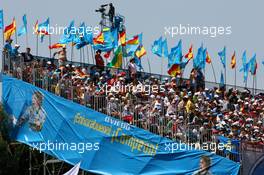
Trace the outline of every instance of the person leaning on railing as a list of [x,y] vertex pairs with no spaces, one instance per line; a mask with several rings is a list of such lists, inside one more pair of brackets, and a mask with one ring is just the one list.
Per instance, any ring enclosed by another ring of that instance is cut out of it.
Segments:
[[58,53],[59,67],[64,66],[65,66],[67,59],[67,57],[66,46],[63,46],[62,50],[59,51],[54,53],[53,56],[54,58]]
[[30,62],[34,60],[34,58],[32,54],[31,53],[31,49],[30,48],[26,48],[26,52],[21,53],[22,60],[27,64],[25,65],[29,65]]

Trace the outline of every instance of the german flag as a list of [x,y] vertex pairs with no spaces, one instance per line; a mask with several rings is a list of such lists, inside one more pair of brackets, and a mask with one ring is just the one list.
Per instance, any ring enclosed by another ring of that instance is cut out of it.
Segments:
[[49,45],[49,49],[54,49],[61,48],[66,46],[66,44],[63,44],[58,43],[54,44],[50,46]]
[[96,45],[97,44],[104,44],[104,36],[102,32],[97,36],[97,37],[93,39],[93,43]]
[[119,34],[119,39],[122,46],[125,46],[126,44],[126,32],[124,31]]
[[233,69],[235,68],[236,64],[236,63],[235,50],[233,54],[234,55],[232,55],[230,67]]
[[206,63],[211,64],[211,58],[208,53],[208,51],[206,51]]
[[168,74],[173,77],[177,77],[176,76],[181,74],[181,69],[179,64],[173,64],[169,70],[168,69]]
[[146,51],[144,47],[142,46],[144,45],[140,45],[137,50],[135,54],[138,58],[140,58],[145,55],[146,55]]
[[6,40],[10,39],[13,34],[15,33],[16,29],[16,25],[15,18],[13,18],[13,20],[11,24],[5,27],[4,34],[4,36],[5,40]]
[[192,52],[193,48],[191,44],[191,47],[190,47],[188,52],[185,56],[185,58],[192,59],[193,57],[193,50]]
[[139,36],[137,35],[135,36],[131,39],[126,42],[126,44],[135,45],[139,44]]

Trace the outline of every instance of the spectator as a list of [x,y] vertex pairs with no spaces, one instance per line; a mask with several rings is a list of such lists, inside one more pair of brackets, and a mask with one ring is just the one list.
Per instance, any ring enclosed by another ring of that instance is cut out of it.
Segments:
[[28,63],[26,62],[30,62],[34,60],[34,58],[32,54],[31,53],[31,49],[30,48],[26,48],[26,52],[21,53],[22,58],[24,61],[24,62]]

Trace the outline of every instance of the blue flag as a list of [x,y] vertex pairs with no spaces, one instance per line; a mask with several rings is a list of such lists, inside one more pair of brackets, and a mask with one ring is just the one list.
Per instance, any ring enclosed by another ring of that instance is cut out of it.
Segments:
[[23,21],[23,25],[19,28],[18,32],[18,36],[21,36],[27,33],[27,23],[26,14],[25,14],[22,19]]
[[226,66],[226,47],[224,47],[222,51],[218,52],[219,58],[220,56],[221,64],[222,62],[224,69]]
[[4,21],[3,14],[3,10],[0,10],[0,29],[4,29]]
[[155,40],[151,48],[153,54],[154,54],[160,57],[162,56],[162,37],[161,37],[157,40]]
[[135,59],[135,63],[139,69],[140,70],[144,69],[143,68],[141,63],[141,59],[140,59],[135,56],[134,59]]
[[41,38],[41,42],[43,42],[44,38],[45,35],[49,35],[49,29],[50,21],[48,17],[47,20],[44,22],[38,25],[38,29],[40,33]]
[[255,75],[257,66],[256,59],[256,54],[254,54],[254,56],[250,59],[249,63],[250,61],[250,71],[252,75]]
[[201,60],[203,60],[204,54],[203,43],[198,50],[197,53],[196,57],[193,59],[193,67],[196,69],[201,68]]
[[177,45],[176,47],[172,48],[171,47],[171,52],[168,56],[168,68],[169,68],[174,64],[180,64],[182,59],[182,41],[180,40]]
[[59,43],[63,44],[67,44],[68,43],[73,42],[74,38],[75,38],[75,34],[73,34],[72,30],[74,27],[74,20],[72,20],[67,28],[64,29],[64,32],[62,37],[59,42]]
[[206,61],[206,55],[207,51],[206,47],[203,51],[201,56],[200,59],[199,67],[202,69],[205,69]]

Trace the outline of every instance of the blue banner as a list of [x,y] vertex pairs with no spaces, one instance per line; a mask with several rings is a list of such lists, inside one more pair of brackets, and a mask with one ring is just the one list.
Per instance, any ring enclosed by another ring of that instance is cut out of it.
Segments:
[[206,164],[206,171],[210,171],[214,175],[234,175],[238,174],[240,165],[232,161],[209,152],[194,149],[178,142],[174,142],[169,139],[153,134],[147,131],[128,124],[70,101],[57,96],[51,93],[19,80],[3,76],[3,99],[6,111],[10,114],[10,125],[12,138],[44,152],[68,163],[74,165],[81,161],[81,168],[90,172],[107,175],[111,174],[116,175],[132,174],[157,175],[194,174],[198,174]]

